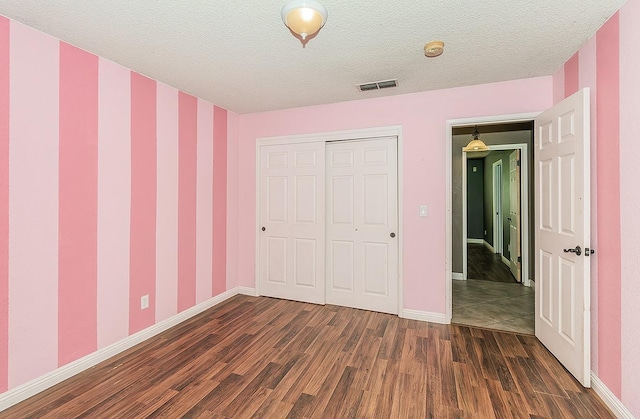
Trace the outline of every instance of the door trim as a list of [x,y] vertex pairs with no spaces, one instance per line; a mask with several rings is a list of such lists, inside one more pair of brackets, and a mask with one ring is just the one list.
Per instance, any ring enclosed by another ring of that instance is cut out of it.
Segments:
[[[503,251],[503,224],[495,221],[502,218],[502,206],[503,200],[501,188],[495,188],[501,184],[502,172],[502,161],[500,160],[493,163],[492,168],[492,173],[493,197],[492,218],[494,219],[493,226],[493,242],[494,253],[498,253],[502,255]],[[496,189],[500,192],[496,194]],[[499,166],[499,171],[497,170]]]
[[256,196],[255,219],[255,259],[254,282],[257,297],[261,295],[259,287],[259,242],[260,236],[259,232],[261,199],[260,177],[261,171],[260,147],[264,145],[309,143],[307,142],[363,140],[384,137],[397,137],[397,166],[398,198],[397,202],[398,208],[398,292],[398,316],[402,317],[404,311],[403,254],[403,152],[402,125],[394,125],[360,129],[347,130],[266,137],[256,137],[255,161],[256,167]]
[[445,226],[446,232],[445,236],[446,240],[445,293],[445,306],[447,323],[451,323],[452,313],[452,243],[453,239],[452,216],[452,152],[452,130],[454,126],[477,125],[495,123],[508,123],[530,121],[536,118],[542,112],[532,112],[528,113],[501,115],[447,120],[445,125],[446,133],[445,161],[446,171],[446,221]]

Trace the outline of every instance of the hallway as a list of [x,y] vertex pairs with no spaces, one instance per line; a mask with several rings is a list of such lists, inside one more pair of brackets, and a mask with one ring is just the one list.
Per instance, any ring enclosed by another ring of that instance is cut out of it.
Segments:
[[468,244],[468,281],[453,280],[453,313],[452,322],[467,325],[534,335],[535,330],[534,315],[535,305],[533,288],[525,287],[515,281],[508,268],[501,260],[482,245]]

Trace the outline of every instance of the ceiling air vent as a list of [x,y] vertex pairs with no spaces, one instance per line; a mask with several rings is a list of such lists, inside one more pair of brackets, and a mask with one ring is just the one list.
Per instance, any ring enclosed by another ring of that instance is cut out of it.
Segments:
[[366,83],[358,85],[358,89],[361,91],[365,91],[376,90],[393,87],[397,87],[397,79],[392,80],[387,80],[375,82]]

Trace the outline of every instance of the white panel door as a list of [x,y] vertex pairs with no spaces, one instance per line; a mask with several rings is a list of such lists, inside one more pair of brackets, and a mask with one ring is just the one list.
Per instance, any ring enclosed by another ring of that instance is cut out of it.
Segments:
[[394,314],[398,314],[398,282],[397,191],[397,143],[395,138],[327,143],[327,249],[326,253],[327,263],[326,299],[327,303]]
[[259,241],[259,291],[261,295],[307,302],[323,304],[325,295],[324,275],[325,265],[324,253],[325,249],[324,235],[325,223],[325,142],[263,146],[260,150],[260,172]]
[[510,213],[509,217],[510,227],[510,246],[509,255],[510,269],[515,279],[521,283],[521,264],[520,260],[521,252],[520,227],[520,206],[521,202],[520,195],[520,167],[519,163],[520,157],[520,150],[514,150],[509,157],[510,167],[509,183],[510,189]]
[[590,215],[589,90],[585,89],[571,96],[539,116],[535,122],[535,161],[536,243],[535,328],[537,337],[574,376],[586,387],[590,387],[590,262],[589,251],[584,247],[590,247]]

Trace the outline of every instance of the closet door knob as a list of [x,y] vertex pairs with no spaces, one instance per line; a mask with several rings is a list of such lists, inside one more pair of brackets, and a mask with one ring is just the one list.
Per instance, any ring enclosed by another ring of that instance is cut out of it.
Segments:
[[263,232],[266,231],[266,227],[263,226],[261,229]]
[[395,238],[396,235],[393,231],[391,234],[390,232],[390,237],[393,238]]

